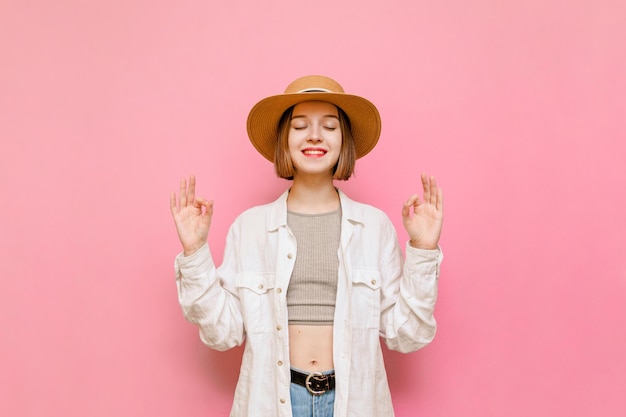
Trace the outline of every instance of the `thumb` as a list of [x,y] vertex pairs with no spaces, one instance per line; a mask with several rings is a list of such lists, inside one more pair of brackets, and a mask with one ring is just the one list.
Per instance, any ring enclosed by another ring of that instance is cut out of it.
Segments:
[[210,224],[212,218],[213,212],[213,208],[214,202],[212,201],[213,200],[209,201],[202,199],[204,200],[200,203],[205,207],[205,213],[203,217],[203,219],[206,224]]

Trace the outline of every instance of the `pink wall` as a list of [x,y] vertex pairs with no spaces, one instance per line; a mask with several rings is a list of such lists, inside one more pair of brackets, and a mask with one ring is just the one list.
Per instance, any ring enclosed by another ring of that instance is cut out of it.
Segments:
[[227,415],[242,350],[220,353],[202,347],[194,328],[184,321],[177,304],[172,261],[179,248],[168,208],[168,196],[183,175],[197,174],[201,193],[217,201],[210,242],[219,260],[227,227],[242,209],[274,198],[287,184],[274,178],[272,167],[250,147],[244,128],[248,110],[259,98],[281,91],[293,77],[321,72],[339,79],[348,91],[365,95],[379,106],[384,123],[380,145],[357,165],[357,177],[341,187],[353,197],[384,208],[401,230],[399,211],[403,199],[417,190],[420,171],[435,173],[446,194],[445,256],[438,309],[439,333],[433,344],[414,355],[386,354],[397,416],[623,416],[626,411],[626,278],[625,243],[626,169],[626,11],[623,1],[396,1],[240,2],[116,0],[106,2],[3,0],[0,5],[0,178],[2,214],[0,218],[0,326],[0,416],[188,416]]

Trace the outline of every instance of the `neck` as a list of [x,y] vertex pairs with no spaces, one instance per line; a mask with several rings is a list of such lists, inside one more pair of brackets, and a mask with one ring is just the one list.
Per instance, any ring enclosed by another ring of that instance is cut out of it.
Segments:
[[287,199],[287,208],[292,211],[305,214],[315,214],[324,213],[336,210],[340,204],[339,196],[337,191],[333,184],[332,179],[318,180],[305,179],[300,177],[295,177]]

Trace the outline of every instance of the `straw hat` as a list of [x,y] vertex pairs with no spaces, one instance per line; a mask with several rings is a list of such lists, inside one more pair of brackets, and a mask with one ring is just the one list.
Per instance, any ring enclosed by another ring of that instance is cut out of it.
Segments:
[[248,136],[256,149],[269,161],[274,162],[275,150],[278,134],[278,124],[283,113],[292,106],[305,101],[323,101],[331,103],[342,109],[350,120],[351,128],[356,150],[356,157],[361,158],[372,150],[379,139],[381,128],[381,120],[377,108],[368,100],[355,95],[346,94],[340,84],[328,77],[317,75],[312,75],[299,78],[294,81],[288,86],[283,94],[268,97],[260,101],[253,107],[248,116],[247,125]]

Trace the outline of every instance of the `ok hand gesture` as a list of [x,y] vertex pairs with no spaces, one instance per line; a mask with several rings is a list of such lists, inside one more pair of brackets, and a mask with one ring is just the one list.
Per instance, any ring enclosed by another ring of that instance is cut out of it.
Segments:
[[185,256],[191,255],[206,243],[209,229],[213,212],[213,202],[203,198],[195,197],[195,176],[190,176],[188,188],[185,179],[181,179],[180,186],[178,206],[177,207],[176,193],[172,192],[170,196],[170,205],[171,211],[179,238],[181,242]]
[[410,238],[410,245],[417,248],[424,249],[436,249],[441,233],[443,221],[443,197],[442,190],[437,187],[434,177],[422,173],[421,178],[423,189],[423,201],[420,201],[417,195],[411,196],[405,203],[402,210],[403,224]]

